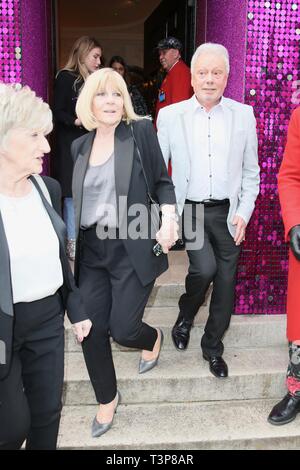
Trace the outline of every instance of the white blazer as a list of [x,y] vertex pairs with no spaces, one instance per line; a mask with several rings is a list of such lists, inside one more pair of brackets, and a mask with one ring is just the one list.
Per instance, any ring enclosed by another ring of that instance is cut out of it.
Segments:
[[[259,191],[259,172],[257,148],[256,122],[252,107],[227,98],[223,98],[226,127],[226,131],[230,137],[228,149],[228,177],[230,192],[229,196],[230,206],[227,222],[229,232],[234,237],[236,227],[232,225],[233,217],[238,214],[248,223],[254,209],[255,201]],[[171,159],[172,165],[172,177],[175,188],[179,214],[182,213],[189,185],[192,151],[193,119],[194,106],[193,98],[162,108],[159,112],[157,122],[159,143],[166,163]]]

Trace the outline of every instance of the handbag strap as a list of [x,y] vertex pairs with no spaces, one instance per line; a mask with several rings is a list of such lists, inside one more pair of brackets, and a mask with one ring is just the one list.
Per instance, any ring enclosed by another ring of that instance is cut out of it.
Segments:
[[146,184],[148,197],[151,202],[151,203],[156,204],[158,204],[157,203],[152,196],[150,190],[148,181],[144,167],[140,150],[135,137],[132,123],[130,124],[131,130],[131,131],[135,146],[136,146],[137,154],[141,165],[142,171],[144,178]]
[[32,174],[33,178],[35,179],[41,190],[48,203],[52,206],[52,203],[49,192],[42,178],[39,174]]

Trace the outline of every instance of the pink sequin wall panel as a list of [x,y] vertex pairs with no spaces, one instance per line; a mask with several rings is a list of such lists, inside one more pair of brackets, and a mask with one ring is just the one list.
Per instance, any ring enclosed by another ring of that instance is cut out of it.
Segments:
[[47,4],[51,3],[47,0],[21,0],[21,7],[22,35],[23,73],[23,83],[28,85],[35,91],[37,95],[43,97],[47,102],[48,98],[48,83],[49,79],[48,62],[48,55],[51,50],[51,46],[48,42],[47,27]]
[[261,188],[256,207],[247,231],[247,238],[242,253],[239,265],[235,312],[241,314],[253,313],[276,314],[285,313],[288,262],[287,261],[287,249],[283,239],[283,232],[277,188],[277,175],[283,154],[288,124],[292,109],[297,105],[297,95],[296,88],[300,86],[299,77],[300,0],[287,0],[273,1],[249,0],[247,16],[247,39],[245,85],[245,102],[253,106],[257,120],[259,143],[259,159],[261,170]]
[[21,82],[22,67],[21,62],[22,56],[21,39],[20,4],[20,0],[0,0],[0,81],[7,83],[17,83]]
[[[47,0],[0,0],[0,81],[7,83],[21,83],[24,85],[29,85],[37,94],[47,100],[48,76],[48,67],[50,44],[48,44],[47,15],[50,2]],[[44,161],[44,173],[48,173],[49,164],[47,157]]]
[[206,16],[207,20],[206,37],[206,42],[214,42],[222,44],[228,49],[230,58],[230,73],[228,82],[224,96],[243,102],[244,98],[245,60],[247,29],[246,21],[247,13],[247,0],[207,0],[207,9]]

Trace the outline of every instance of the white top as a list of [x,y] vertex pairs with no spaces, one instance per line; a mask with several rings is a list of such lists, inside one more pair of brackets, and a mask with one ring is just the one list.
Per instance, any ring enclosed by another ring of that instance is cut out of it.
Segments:
[[190,178],[187,196],[188,200],[201,201],[207,199],[217,199],[221,200],[229,197],[228,164],[229,137],[226,133],[225,119],[222,101],[207,112],[194,95],[194,121],[191,166]]
[[50,219],[36,188],[32,184],[32,191],[24,197],[9,197],[0,193],[0,209],[9,249],[13,299],[13,303],[35,301],[54,294],[63,284],[63,274],[59,254],[59,241]]

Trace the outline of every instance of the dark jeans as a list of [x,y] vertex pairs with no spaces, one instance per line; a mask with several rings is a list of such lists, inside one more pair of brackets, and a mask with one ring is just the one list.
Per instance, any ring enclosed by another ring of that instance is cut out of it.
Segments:
[[97,238],[95,228],[84,231],[82,234],[80,264],[79,269],[79,286],[86,309],[93,324],[90,334],[82,344],[83,351],[91,382],[98,402],[104,404],[111,402],[114,398],[117,391],[115,371],[111,351],[110,336],[118,343],[127,347],[152,351],[157,338],[157,330],[142,322],[145,307],[153,287],[154,281],[144,288],[131,264],[122,240],[112,239],[101,240]]
[[57,438],[61,412],[61,400],[63,384],[64,366],[64,332],[63,319],[64,313],[59,293],[44,299],[28,303],[19,303],[14,305],[14,328],[12,361],[9,374],[5,379],[0,381],[0,450],[7,449],[19,449],[26,438],[26,449],[36,450],[43,449],[51,450],[56,448]]
[[234,296],[237,264],[240,252],[240,246],[236,246],[227,226],[227,220],[229,204],[204,208],[204,246],[198,250],[188,250],[189,264],[189,270],[185,282],[186,291],[181,297],[179,301],[180,316],[192,322],[200,307],[204,302],[208,288],[212,281],[213,287],[209,311],[209,315],[201,342],[202,351],[208,356],[222,356],[224,348],[222,338],[229,325],[234,303]]

